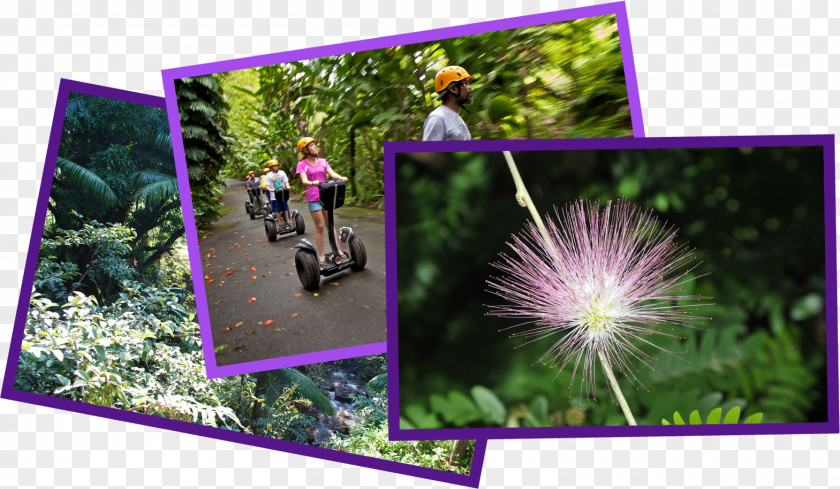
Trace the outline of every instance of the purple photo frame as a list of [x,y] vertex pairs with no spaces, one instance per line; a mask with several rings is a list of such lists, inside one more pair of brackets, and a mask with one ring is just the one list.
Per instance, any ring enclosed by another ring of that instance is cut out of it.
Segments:
[[[162,76],[181,196],[191,196],[174,84],[175,79],[244,69],[273,64],[296,61],[457,37],[606,15],[615,15],[623,64],[634,137],[644,137],[644,131],[627,15],[624,1],[605,4],[438,29],[284,52],[163,70]],[[203,343],[208,377],[213,378],[350,358],[386,352],[386,341],[382,342],[221,366],[217,365],[210,325],[209,310],[202,267],[194,214],[190,201],[184,198],[182,205],[186,228],[186,236],[194,283],[199,325]]]
[[386,278],[388,353],[387,361],[389,390],[388,423],[390,440],[436,440],[460,438],[499,439],[650,436],[723,435],[791,434],[840,433],[840,416],[838,412],[838,358],[837,285],[834,135],[803,135],[799,136],[746,136],[543,140],[412,142],[385,142],[385,195],[394,196],[396,191],[396,154],[401,153],[417,153],[553,151],[689,148],[716,148],[814,146],[823,148],[826,297],[827,422],[707,425],[556,427],[400,429],[397,285],[397,224],[395,199],[386,199],[386,265],[391,272]]
[[165,109],[165,99],[149,95],[62,79],[60,82],[43,174],[24,271],[2,388],[0,397],[11,400],[189,434],[344,463],[470,487],[478,487],[486,448],[486,440],[477,440],[469,476],[397,462],[269,438],[176,420],[100,406],[19,390],[14,388],[31,293],[47,211],[47,205],[54,176],[69,94],[73,92]]

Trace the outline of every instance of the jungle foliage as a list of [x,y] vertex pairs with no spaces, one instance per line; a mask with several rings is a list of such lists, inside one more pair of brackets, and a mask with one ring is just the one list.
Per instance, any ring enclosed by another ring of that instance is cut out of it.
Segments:
[[[638,364],[639,389],[617,373],[622,389],[640,424],[653,424],[695,411],[704,420],[719,407],[725,414],[737,406],[747,419],[762,412],[761,423],[827,421],[827,347],[826,324],[826,287],[822,147],[751,148],[513,152],[520,173],[540,213],[554,215],[554,208],[580,198],[602,202],[624,198],[652,211],[660,220],[678,228],[677,244],[688,243],[699,264],[682,293],[711,297],[713,304],[698,308],[695,314],[705,318],[698,329],[681,328],[673,332],[685,339],[657,337],[650,340],[676,355],[649,348],[652,369]],[[571,368],[562,371],[534,362],[560,338],[555,335],[530,344],[508,337],[517,321],[488,316],[486,305],[502,300],[486,292],[486,280],[497,273],[489,264],[509,250],[504,242],[522,230],[529,213],[515,202],[515,186],[501,153],[429,153],[397,156],[398,284],[401,424],[418,428],[451,427],[622,425],[626,422],[598,370],[597,400],[587,399],[580,391],[580,376],[570,390]]]
[[243,179],[248,170],[260,171],[268,159],[277,159],[285,172],[293,177],[299,157],[295,143],[305,135],[317,139],[320,152],[339,173],[349,177],[348,200],[381,206],[383,201],[383,141],[421,140],[424,117],[439,104],[433,84],[436,71],[452,63],[463,66],[471,73],[474,100],[468,112],[461,111],[474,139],[568,138],[573,137],[616,137],[632,135],[627,92],[615,16],[605,16],[394,47],[260,67],[217,75],[229,107],[225,171],[229,176]]
[[174,80],[184,149],[190,186],[193,210],[197,228],[203,228],[219,217],[219,198],[224,192],[224,186],[221,170],[223,166],[226,142],[223,136],[227,128],[226,113],[228,107],[223,96],[223,91],[216,78],[211,74]]
[[[96,405],[305,444],[313,444],[311,429],[316,416],[334,416],[334,405],[318,384],[335,369],[353,367],[365,382],[385,373],[384,355],[217,379],[207,378],[191,280],[183,240],[184,228],[164,110],[79,94],[70,95],[53,188],[50,194],[49,216],[40,249],[15,380],[15,389]],[[450,449],[452,442],[433,442],[399,460],[423,466],[468,473],[471,459],[453,464],[443,463],[433,455]],[[376,435],[377,445],[357,440],[372,436],[359,426],[337,449],[393,459],[387,438]],[[386,398],[379,382],[371,384],[376,396],[363,403],[362,426],[369,422],[378,434],[384,421]],[[196,92],[210,88],[204,83],[197,82]]]
[[[53,300],[65,301],[68,290],[61,283],[100,299],[111,297],[119,288],[120,279],[158,281],[163,270],[186,269],[186,255],[172,253],[184,245],[184,231],[166,114],[162,109],[70,92],[49,204],[37,280],[48,280],[51,285],[42,282],[44,293]],[[180,287],[190,282],[188,277],[174,273],[170,276]]]

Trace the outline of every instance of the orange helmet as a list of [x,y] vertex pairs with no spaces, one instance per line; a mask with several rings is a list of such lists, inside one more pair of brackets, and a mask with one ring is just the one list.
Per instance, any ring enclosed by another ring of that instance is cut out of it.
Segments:
[[264,168],[262,172],[263,172],[263,174],[270,172],[270,168]]
[[439,93],[447,88],[453,81],[468,80],[472,77],[465,69],[459,66],[452,65],[445,67],[439,71],[437,73],[435,77],[435,91]]
[[311,143],[317,141],[313,138],[309,137],[304,137],[297,142],[297,147],[301,153],[303,152],[304,148],[308,146]]
[[267,165],[269,168],[273,166],[279,166],[279,162],[277,160],[273,159],[267,162]]

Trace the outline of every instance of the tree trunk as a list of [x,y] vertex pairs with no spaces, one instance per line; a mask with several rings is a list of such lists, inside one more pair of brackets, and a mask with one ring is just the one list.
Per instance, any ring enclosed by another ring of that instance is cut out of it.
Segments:
[[171,248],[175,241],[181,237],[185,233],[184,228],[179,228],[181,229],[172,234],[163,245],[159,246],[155,252],[145,260],[140,266],[141,269],[147,267],[162,258],[163,254],[171,250]]
[[349,140],[350,160],[350,180],[352,184],[351,190],[354,201],[356,201],[357,193],[357,187],[355,184],[356,167],[355,162],[356,147],[355,142],[355,129],[352,125],[350,128]]
[[455,465],[458,461],[464,457],[469,446],[469,442],[466,440],[455,440],[454,444],[449,460],[449,465]]

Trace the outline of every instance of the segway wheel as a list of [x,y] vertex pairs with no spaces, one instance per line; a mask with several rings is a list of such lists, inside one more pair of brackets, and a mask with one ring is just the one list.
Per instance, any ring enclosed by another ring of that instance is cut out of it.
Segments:
[[246,200],[245,205],[246,214],[250,213],[250,208],[248,200],[247,202]]
[[254,207],[252,206],[248,206],[247,209],[248,214],[250,215],[250,219],[252,220],[255,219],[256,215],[256,211]]
[[265,220],[265,226],[266,236],[269,242],[274,242],[277,238],[277,226],[274,220],[268,219],[270,220]]
[[320,279],[320,270],[317,258],[311,251],[298,250],[295,256],[295,265],[299,279],[304,288],[311,291],[319,289]]
[[351,265],[351,270],[358,271],[364,269],[367,260],[365,247],[362,241],[354,235],[350,237],[348,243],[351,255],[354,261],[353,265]]
[[297,214],[295,217],[295,221],[296,233],[299,235],[304,233],[305,229],[305,223],[303,218],[301,214]]

